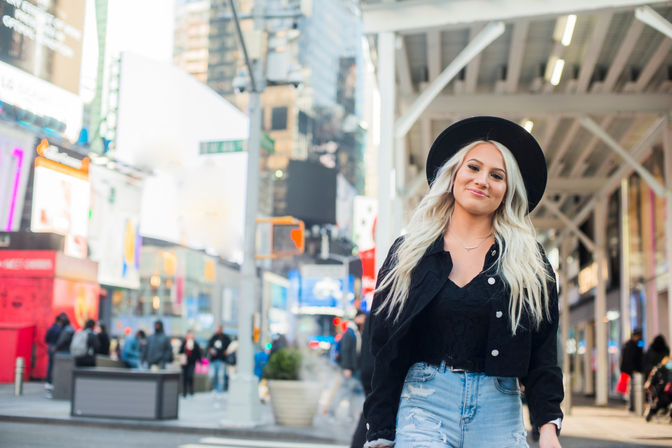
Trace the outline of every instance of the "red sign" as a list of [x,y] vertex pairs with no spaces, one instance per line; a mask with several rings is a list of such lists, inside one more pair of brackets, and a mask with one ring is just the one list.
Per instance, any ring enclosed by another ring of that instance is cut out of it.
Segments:
[[49,277],[54,275],[56,252],[52,251],[20,251],[4,250],[0,252],[0,276],[18,276],[41,277]]
[[362,296],[367,305],[367,309],[371,308],[373,297],[373,292],[375,289],[376,278],[375,265],[375,247],[367,250],[360,251],[359,254],[362,264]]

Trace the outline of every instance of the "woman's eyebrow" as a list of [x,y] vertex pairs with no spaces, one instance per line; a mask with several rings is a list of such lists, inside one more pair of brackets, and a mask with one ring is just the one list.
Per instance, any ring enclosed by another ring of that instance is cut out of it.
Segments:
[[[483,161],[482,163],[480,160],[474,158],[467,160],[466,164],[467,163],[473,161],[474,161],[482,165],[483,165]],[[506,174],[506,173],[505,169],[498,168],[494,167],[496,168],[492,168],[492,170],[496,170]]]

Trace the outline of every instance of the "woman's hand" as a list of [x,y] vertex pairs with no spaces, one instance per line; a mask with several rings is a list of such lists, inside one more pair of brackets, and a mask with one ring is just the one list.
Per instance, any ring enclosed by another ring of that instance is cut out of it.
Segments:
[[539,442],[539,448],[561,448],[561,446],[557,434],[557,426],[553,423],[546,423],[539,428],[540,437]]

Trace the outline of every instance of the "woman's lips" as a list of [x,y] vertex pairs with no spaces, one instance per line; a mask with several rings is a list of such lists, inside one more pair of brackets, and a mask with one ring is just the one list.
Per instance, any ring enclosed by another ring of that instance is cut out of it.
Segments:
[[476,196],[481,197],[486,197],[488,196],[484,193],[480,191],[472,189],[468,189],[469,192]]

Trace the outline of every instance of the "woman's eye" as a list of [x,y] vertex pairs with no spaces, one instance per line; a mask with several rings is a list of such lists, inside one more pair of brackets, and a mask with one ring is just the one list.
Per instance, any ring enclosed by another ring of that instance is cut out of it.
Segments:
[[471,165],[467,165],[468,168],[473,171],[478,171],[478,167],[475,165],[469,164]]
[[504,178],[501,174],[495,173],[493,173],[492,176],[494,178],[497,180],[503,180]]

